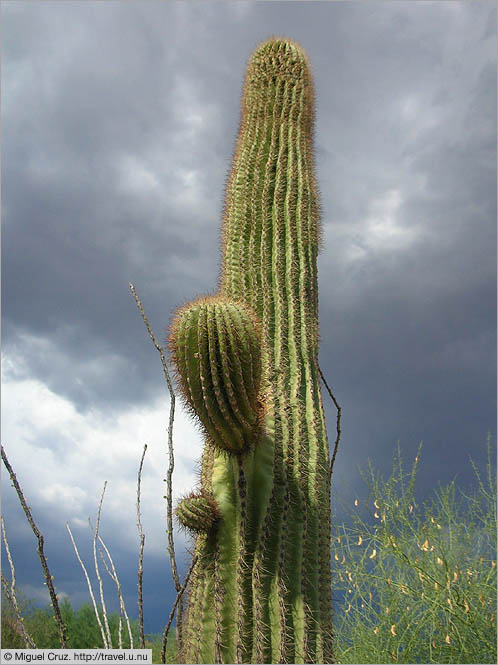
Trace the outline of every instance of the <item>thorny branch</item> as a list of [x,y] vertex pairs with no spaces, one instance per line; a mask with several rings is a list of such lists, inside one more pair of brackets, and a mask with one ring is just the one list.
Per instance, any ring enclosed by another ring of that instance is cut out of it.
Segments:
[[[176,562],[173,535],[173,514],[172,491],[172,476],[174,468],[173,428],[175,409],[175,396],[163,349],[158,343],[133,284],[129,282],[129,287],[139,310],[149,335],[155,347],[159,353],[164,374],[170,395],[170,408],[168,430],[168,440],[169,462],[166,479],[167,493],[167,524],[168,546],[172,576],[177,594],[181,589]],[[178,644],[181,645],[183,608],[180,602],[177,619]]]
[[138,472],[137,491],[137,524],[140,541],[139,555],[138,574],[138,595],[139,617],[139,635],[141,647],[145,649],[144,621],[143,612],[143,554],[145,538],[142,527],[140,513],[140,499],[141,477],[144,459],[147,448],[147,443],[144,447]]
[[163,638],[162,648],[161,653],[161,662],[166,664],[166,652],[168,635],[174,616],[176,608],[179,603],[186,588],[195,565],[196,565],[198,558],[196,554],[192,560],[190,567],[187,574],[183,585],[179,590],[174,604],[170,613],[169,619],[164,631]]
[[90,596],[93,604],[94,610],[99,627],[101,632],[104,648],[108,648],[108,646],[105,632],[101,622],[91,583],[85,566],[81,558],[72,533],[68,523],[66,523],[66,527],[69,533],[76,555],[81,566],[83,570],[87,583],[89,591]]
[[341,409],[326,380],[319,365],[318,369],[322,380],[337,410],[336,432],[337,432],[333,453],[330,464],[329,471],[329,484],[331,479],[336,456],[340,439],[341,433]]
[[8,542],[5,527],[3,516],[0,516],[2,535],[11,571],[11,579],[10,590],[7,581],[3,574],[1,576],[1,581],[5,595],[10,603],[14,611],[17,623],[17,630],[22,636],[24,640],[26,648],[37,648],[32,639],[27,632],[17,602],[15,591],[16,580],[15,579],[15,570]]
[[[93,544],[94,562],[96,574],[99,584],[100,596],[104,622],[107,638],[108,648],[112,648],[112,643],[110,631],[107,618],[107,614],[103,590],[103,585],[99,569],[96,551],[96,546],[98,535],[103,500],[107,484],[107,481],[105,481],[99,505],[98,510],[95,530],[92,529],[94,537],[93,540]],[[89,518],[90,528],[92,528],[91,525]]]
[[23,619],[18,608],[15,596],[12,596],[7,580],[2,572],[0,576],[4,593],[8,601],[14,610],[16,621],[13,627],[17,634],[23,638],[26,648],[37,648],[36,644],[32,640],[28,633],[26,631]]
[[134,649],[133,638],[129,618],[126,609],[121,587],[111,554],[99,534],[98,539],[105,552],[109,561],[111,567],[111,571],[106,562],[101,549],[99,549],[99,553],[106,569],[108,573],[116,585],[120,604],[120,619],[118,635],[119,633],[119,648],[122,649],[122,631],[121,616],[124,616],[127,626],[130,643],[130,648]]
[[29,523],[38,541],[38,552],[49,592],[54,612],[54,617],[58,626],[60,639],[61,648],[67,648],[67,641],[66,628],[63,622],[53,582],[53,578],[50,573],[44,551],[44,540],[43,536],[34,522],[31,512],[26,502],[21,488],[6,455],[3,445],[1,445],[1,454],[3,462],[9,473],[13,484],[17,492],[22,507]]

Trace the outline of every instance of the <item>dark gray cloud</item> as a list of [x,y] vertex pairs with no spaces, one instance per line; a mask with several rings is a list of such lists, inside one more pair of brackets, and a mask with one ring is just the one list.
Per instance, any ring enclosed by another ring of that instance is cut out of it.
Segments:
[[[272,34],[290,35],[307,49],[313,68],[317,100],[315,153],[323,214],[323,248],[319,259],[321,364],[343,407],[343,438],[335,473],[337,486],[351,492],[358,480],[355,468],[370,456],[387,472],[396,440],[410,459],[423,438],[421,494],[458,473],[463,483],[471,483],[467,454],[482,460],[486,433],[495,430],[496,304],[496,6],[483,2],[363,3],[359,2],[3,3],[2,75],[3,175],[3,325],[7,391],[14,381],[36,380],[70,404],[85,419],[96,410],[112,418],[150,404],[165,392],[160,367],[127,287],[134,281],[158,336],[163,337],[175,306],[216,288],[223,192],[239,121],[239,102],[245,61],[258,42]],[[68,449],[68,430],[33,427],[28,440],[55,450]],[[66,586],[75,594],[78,584],[60,560]],[[331,440],[334,436],[335,412],[327,406]],[[112,540],[120,548],[120,529],[114,525]]]

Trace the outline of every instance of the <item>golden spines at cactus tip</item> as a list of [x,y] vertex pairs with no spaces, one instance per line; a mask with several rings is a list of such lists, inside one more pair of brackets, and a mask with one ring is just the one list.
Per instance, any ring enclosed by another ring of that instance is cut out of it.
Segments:
[[201,297],[178,311],[171,325],[169,343],[180,387],[187,406],[200,420],[208,437],[215,446],[233,452],[239,452],[250,447],[261,418],[259,397],[261,378],[261,334],[259,324],[251,310],[243,303],[230,301],[220,296]]
[[[311,72],[307,56],[303,48],[288,38],[272,38],[260,44],[251,57],[248,62],[244,86],[243,103],[243,112],[247,111],[245,107],[268,94],[268,87],[277,89],[277,85],[288,85],[299,93],[304,94],[310,106],[313,107],[313,89]],[[267,107],[267,113],[273,114],[273,107],[270,103]]]
[[304,82],[309,78],[309,68],[307,58],[304,49],[288,38],[272,38],[261,43],[249,60],[247,72],[248,80],[260,84],[266,80],[276,78]]

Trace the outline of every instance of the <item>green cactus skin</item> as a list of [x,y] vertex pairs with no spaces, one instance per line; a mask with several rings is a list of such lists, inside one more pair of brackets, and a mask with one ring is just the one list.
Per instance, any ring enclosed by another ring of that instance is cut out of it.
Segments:
[[[198,301],[181,309],[172,326],[170,342],[184,396],[206,430],[206,444],[202,460],[201,487],[213,496],[220,516],[214,527],[196,536],[195,552],[199,558],[191,577],[181,657],[185,663],[332,663],[329,452],[318,371],[318,311],[317,256],[319,245],[319,213],[312,155],[313,95],[309,66],[303,50],[289,39],[273,38],[259,45],[248,64],[242,100],[242,119],[231,172],[227,183],[219,293],[212,300]],[[208,390],[206,375],[208,367],[213,377]]]

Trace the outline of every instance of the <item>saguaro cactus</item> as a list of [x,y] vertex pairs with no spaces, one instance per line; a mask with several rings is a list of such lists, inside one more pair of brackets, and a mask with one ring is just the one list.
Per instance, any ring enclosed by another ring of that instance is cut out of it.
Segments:
[[227,184],[222,239],[222,264],[218,293],[180,308],[171,325],[170,346],[185,401],[202,423],[206,439],[198,491],[180,502],[177,518],[195,532],[198,561],[191,576],[182,657],[184,662],[267,663],[332,662],[329,453],[317,364],[318,336],[317,254],[319,243],[319,214],[312,153],[313,92],[309,66],[303,50],[292,40],[273,38],[260,44],[248,63],[242,99],[242,118],[231,172]]

